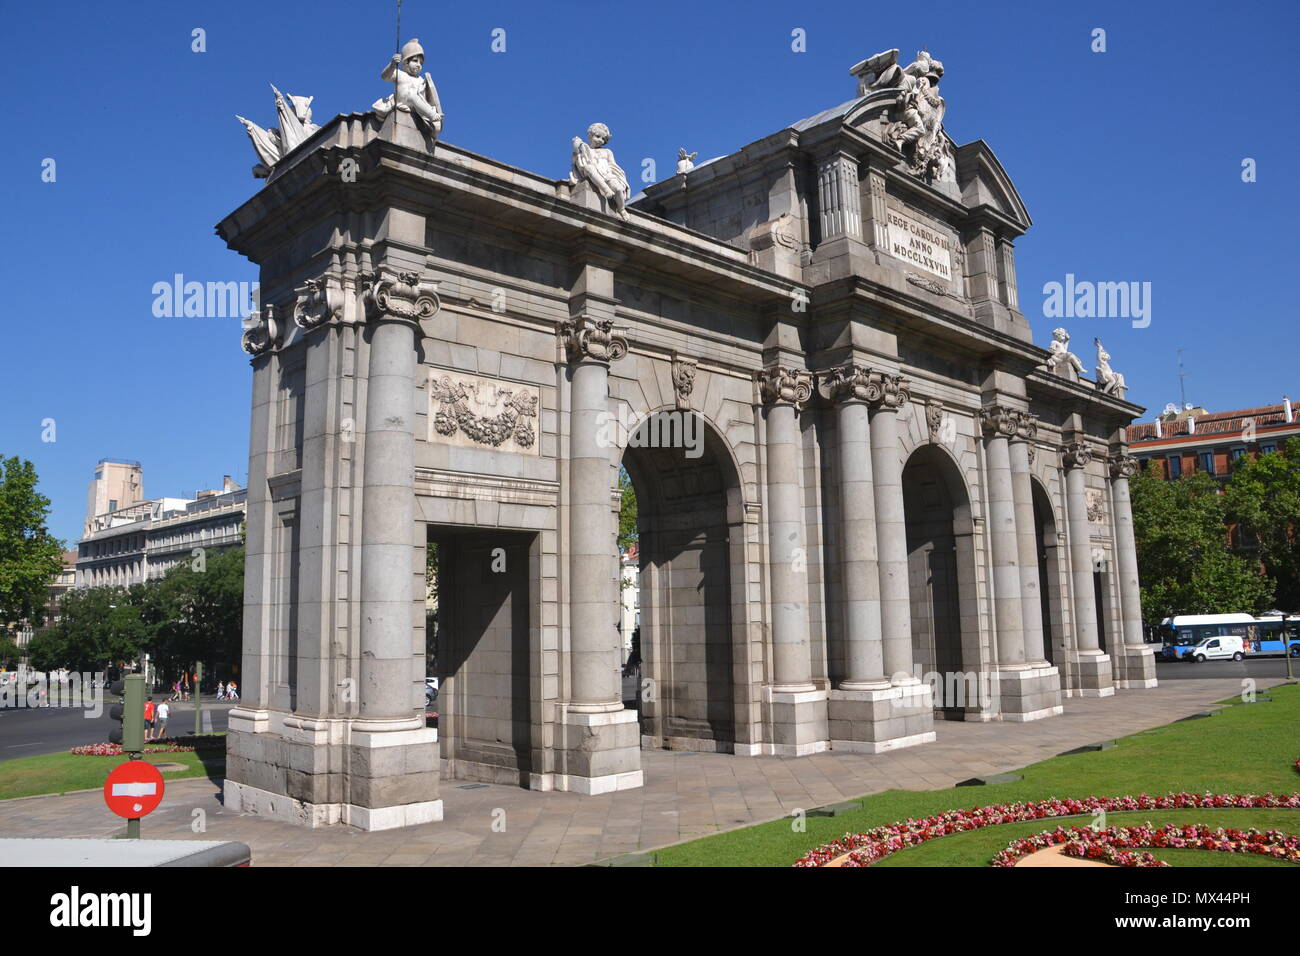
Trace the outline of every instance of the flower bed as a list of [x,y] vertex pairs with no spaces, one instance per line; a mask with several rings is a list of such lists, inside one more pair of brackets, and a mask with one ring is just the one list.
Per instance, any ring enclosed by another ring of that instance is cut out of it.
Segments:
[[998,853],[992,862],[993,866],[1010,867],[1026,856],[1048,847],[1063,845],[1062,852],[1068,856],[1097,860],[1114,865],[1134,867],[1160,867],[1169,865],[1144,850],[1148,848],[1192,849],[1268,856],[1293,863],[1300,863],[1300,838],[1277,830],[1261,831],[1254,829],[1216,828],[1194,824],[1183,825],[1171,824],[1156,828],[1148,826],[1093,828],[1087,827],[1063,827],[1015,841]]
[[[72,747],[68,753],[75,755],[100,756],[122,756],[124,753],[120,745],[109,743]],[[173,743],[163,746],[150,746],[146,745],[144,753],[170,753],[193,752],[196,748]]]
[[843,865],[849,867],[867,866],[891,854],[941,837],[997,825],[1108,812],[1184,809],[1300,809],[1300,793],[1279,795],[1223,794],[1194,794],[1187,792],[1162,796],[1149,795],[1055,799],[957,810],[918,820],[914,819],[875,828],[864,833],[852,834],[814,849],[794,863],[794,867],[819,867],[845,856]]

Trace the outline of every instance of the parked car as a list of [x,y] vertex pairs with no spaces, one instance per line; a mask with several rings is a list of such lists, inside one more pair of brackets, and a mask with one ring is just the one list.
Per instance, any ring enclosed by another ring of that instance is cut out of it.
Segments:
[[426,705],[430,706],[437,700],[439,692],[439,680],[435,677],[426,677],[425,686],[425,691]]

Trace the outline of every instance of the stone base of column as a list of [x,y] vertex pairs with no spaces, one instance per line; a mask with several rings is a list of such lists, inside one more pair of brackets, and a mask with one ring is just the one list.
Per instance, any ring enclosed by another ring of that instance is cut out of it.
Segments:
[[991,690],[995,695],[994,708],[1002,721],[1025,722],[1056,716],[1063,713],[1060,673],[1055,666],[1031,664],[997,668]]
[[828,707],[830,750],[858,753],[880,753],[935,741],[932,686],[926,682],[868,690],[833,690],[829,692]]
[[1114,660],[1114,685],[1120,689],[1153,688],[1158,686],[1154,648],[1146,645],[1125,645],[1119,648]]
[[582,713],[566,712],[557,726],[557,759],[559,768],[554,777],[554,789],[592,795],[642,787],[644,781],[640,763],[640,729],[636,710],[626,709],[601,713]]
[[348,719],[309,719],[271,711],[235,711],[230,714],[227,738],[227,765],[223,791],[225,808],[313,828],[343,824],[366,830],[381,830],[442,820],[442,802],[439,798],[439,751],[436,729],[411,729],[378,733],[351,731]]
[[780,756],[800,756],[827,751],[828,747],[827,694],[826,690],[790,691],[777,691],[769,685],[763,688],[764,700],[770,713],[771,741],[766,749],[769,754]]
[[1112,663],[1110,656],[1100,651],[1070,651],[1069,655],[1072,678],[1072,685],[1069,689],[1070,696],[1088,697],[1103,697],[1112,696],[1115,690],[1113,678]]

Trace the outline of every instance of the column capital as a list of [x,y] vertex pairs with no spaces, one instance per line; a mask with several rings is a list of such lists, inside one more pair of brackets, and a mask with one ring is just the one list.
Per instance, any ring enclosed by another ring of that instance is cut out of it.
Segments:
[[305,280],[304,284],[295,289],[296,298],[293,308],[293,322],[306,332],[341,319],[344,308],[344,293],[338,277],[331,274]]
[[1128,479],[1134,476],[1139,470],[1139,462],[1135,457],[1123,454],[1111,455],[1107,460],[1110,477],[1114,479]]
[[790,404],[800,407],[809,401],[812,393],[813,377],[810,371],[782,365],[775,365],[766,367],[755,373],[759,388],[761,401],[764,406],[773,406],[781,404]]
[[1012,440],[1031,442],[1036,439],[1038,431],[1038,417],[1028,412],[1019,412],[1017,418],[1017,432]]
[[411,271],[397,271],[386,267],[382,267],[361,277],[364,290],[367,320],[372,322],[385,321],[401,321],[417,326],[421,320],[431,318],[440,310],[441,303],[434,284],[425,282],[419,272]]
[[978,413],[978,421],[985,438],[1001,437],[1006,438],[1012,438],[1017,436],[1020,430],[1022,413],[1005,405],[993,403],[980,406]]
[[1085,441],[1073,441],[1062,446],[1062,458],[1064,466],[1069,469],[1086,467],[1091,461],[1093,454],[1091,446]]
[[569,362],[593,361],[607,365],[625,356],[628,350],[628,342],[624,336],[614,331],[612,320],[597,319],[588,315],[580,315],[558,323],[557,332],[565,348]]
[[879,387],[871,381],[871,368],[855,362],[850,362],[843,365],[820,371],[816,375],[820,393],[833,404],[841,404],[851,402],[874,402],[880,399]]
[[268,304],[250,316],[251,323],[240,339],[242,349],[255,358],[281,345],[281,330],[274,305]]

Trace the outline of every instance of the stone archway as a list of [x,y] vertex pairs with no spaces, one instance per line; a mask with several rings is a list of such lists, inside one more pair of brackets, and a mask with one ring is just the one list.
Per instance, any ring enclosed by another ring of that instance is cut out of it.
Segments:
[[1036,478],[1031,478],[1036,550],[1039,574],[1045,656],[1049,664],[1061,667],[1066,660],[1066,653],[1063,597],[1060,584],[1062,561],[1062,549],[1054,510],[1047,492]]
[[935,716],[959,720],[980,709],[979,645],[974,570],[973,524],[969,497],[955,463],[934,445],[917,448],[903,468],[903,481],[914,665],[921,679],[933,685]]
[[638,699],[643,746],[672,749],[734,752],[743,698],[736,685],[739,641],[743,639],[743,616],[735,610],[744,603],[743,509],[737,472],[723,440],[701,416],[671,411],[652,414],[631,434],[623,459],[638,500],[640,638],[642,687]]

